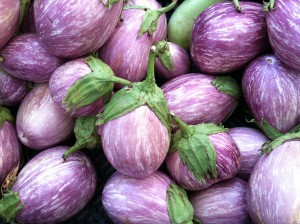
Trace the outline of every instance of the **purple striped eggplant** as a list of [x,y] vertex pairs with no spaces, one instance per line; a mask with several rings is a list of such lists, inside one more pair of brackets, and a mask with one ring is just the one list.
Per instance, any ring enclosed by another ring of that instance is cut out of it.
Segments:
[[24,80],[19,79],[12,76],[8,74],[2,69],[0,67],[0,105],[9,106],[15,106],[19,105],[28,93],[30,91],[29,87],[29,83]]
[[[167,42],[163,47],[166,48],[162,53],[161,57],[157,58],[155,62],[155,69],[157,74],[161,79],[165,80],[169,80],[181,75],[186,74],[189,72],[191,66],[190,57],[186,50],[180,46],[171,42]],[[165,43],[163,42],[158,42],[161,43]]]
[[110,37],[116,26],[121,14],[123,5],[123,1],[118,0],[112,5],[106,5],[106,4],[111,4],[111,1],[106,1],[92,0],[87,3],[85,0],[79,0],[72,4],[67,0],[40,0],[34,2],[34,14],[36,31],[42,42],[48,50],[56,56],[68,58],[75,58],[98,50],[107,40]]
[[1,187],[3,183],[8,174],[18,167],[21,161],[21,145],[18,139],[15,126],[13,123],[14,119],[10,113],[8,109],[0,106],[0,185]]
[[34,82],[45,82],[49,81],[51,75],[54,71],[57,68],[64,62],[55,56],[49,53],[47,49],[41,44],[38,38],[35,34],[23,34],[12,39],[0,52],[0,56],[3,60],[0,64],[2,68],[15,77]]
[[266,17],[267,23],[267,28],[271,45],[277,57],[283,62],[292,68],[296,70],[300,71],[300,64],[299,60],[300,50],[300,43],[299,45],[300,37],[300,32],[297,26],[299,19],[298,15],[300,12],[300,0],[293,1],[275,0],[275,10],[271,10],[267,13]]
[[193,26],[190,44],[191,55],[194,63],[203,73],[216,74],[224,73],[236,70],[244,66],[255,57],[267,49],[268,45],[267,27],[266,22],[265,15],[262,9],[262,4],[251,2],[241,2],[240,4],[243,9],[241,13],[237,11],[230,2],[221,2],[213,5],[200,14]]
[[249,181],[249,186],[247,192],[247,200],[249,213],[254,223],[274,224],[291,223],[300,223],[300,218],[299,214],[300,208],[300,194],[299,190],[300,186],[299,176],[300,166],[300,140],[293,140],[282,144],[274,149],[270,154],[266,154],[262,156],[252,171]]
[[[81,79],[92,71],[88,64],[85,62],[84,58],[80,58],[75,60],[70,61],[64,64],[54,71],[50,79],[49,84],[51,95],[56,104],[57,104],[65,114],[68,110],[67,109],[67,104],[63,103],[66,96],[69,90],[74,84],[77,80]],[[68,114],[74,116],[78,116],[76,117],[82,116],[95,115],[104,105],[105,101],[103,97],[102,97],[97,100],[83,107],[82,107],[75,111],[69,111]]]
[[119,118],[110,121],[102,126],[103,128],[101,132],[102,144],[103,150],[108,160],[113,166],[117,170],[122,173],[134,177],[139,178],[148,176],[159,168],[163,162],[167,154],[170,142],[170,138],[167,127],[165,127],[153,111],[148,106],[144,105],[130,112]]
[[166,158],[166,162],[167,168],[170,174],[180,186],[190,191],[196,191],[207,188],[213,184],[233,177],[237,174],[240,168],[240,153],[233,139],[226,133],[226,129],[217,126],[213,124],[204,124],[188,126],[178,119],[175,120],[181,129],[172,135],[172,142],[168,156]]
[[159,223],[169,224],[174,223],[192,223],[193,215],[193,209],[184,190],[176,186],[171,179],[160,171],[157,171],[150,176],[140,179],[136,179],[122,174],[118,172],[114,173],[107,182],[102,193],[102,200],[103,206],[108,215],[114,223],[148,224]]
[[21,104],[18,111],[17,115],[16,124],[18,136],[21,142],[25,145],[30,148],[39,150],[48,148],[57,144],[67,139],[72,135],[75,122],[75,120],[62,112],[53,100],[50,94],[48,84],[39,84],[27,95]]
[[[281,133],[286,133],[296,126],[300,122],[299,99],[299,95],[300,73],[290,68],[284,64],[274,55],[265,55],[257,58],[248,66],[243,75],[242,86],[243,93],[247,103],[254,117],[261,125],[265,125],[266,122]],[[269,137],[267,133],[264,131],[267,136]]]
[[[226,120],[234,110],[237,104],[237,99],[239,95],[239,87],[234,80],[227,80],[219,77],[201,74],[192,73],[188,74],[182,75],[167,82],[162,86],[162,89],[166,98],[169,108],[175,115],[188,124],[211,123],[219,124]],[[227,88],[222,89],[228,84]],[[230,89],[230,92],[225,91]]]
[[[166,35],[167,27],[165,15],[161,16],[158,21],[157,31],[151,36],[147,33],[140,36],[139,33],[143,18],[146,13],[143,9],[136,9],[127,9],[122,11],[122,18],[112,35],[102,48],[99,51],[99,55],[100,59],[110,66],[114,72],[116,76],[126,79],[132,82],[142,81],[146,74],[148,57],[151,45],[156,41],[164,39]],[[136,5],[149,7],[151,9],[157,9],[161,8],[160,4],[155,0],[148,1],[142,0],[131,0],[128,5]]]
[[195,216],[200,220],[202,224],[223,224],[227,223],[234,224],[247,224],[251,222],[248,212],[246,196],[247,182],[244,181],[238,178],[233,178],[228,180],[218,183],[204,190],[192,193],[189,198],[194,208]]
[[[70,218],[80,211],[88,202],[94,194],[96,187],[96,172],[89,158],[80,152],[72,153],[66,162],[62,161],[61,157],[68,148],[64,146],[59,146],[42,151],[34,157],[26,164],[17,177],[17,181],[13,185],[11,191],[18,195],[19,205],[24,206],[18,211],[16,211],[16,221],[19,223],[61,223]],[[10,206],[10,213],[13,212]]]
[[246,127],[235,127],[237,128],[233,128],[229,129],[228,133],[235,142],[239,149],[241,157],[241,167],[238,173],[238,176],[245,178],[249,177],[255,165],[259,159],[261,154],[260,150],[263,144],[268,141],[268,138],[261,132],[255,129]]
[[1,17],[0,24],[0,49],[6,44],[16,31],[17,30],[18,22],[20,14],[20,0],[1,0],[0,5],[0,13]]

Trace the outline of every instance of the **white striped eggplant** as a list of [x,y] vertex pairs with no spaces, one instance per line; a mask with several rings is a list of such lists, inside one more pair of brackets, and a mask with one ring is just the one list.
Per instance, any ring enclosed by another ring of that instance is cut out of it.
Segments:
[[235,80],[228,77],[219,77],[195,73],[192,73],[179,76],[167,82],[161,87],[166,98],[169,109],[179,118],[188,124],[211,123],[219,124],[226,120],[234,110],[237,104],[237,100],[240,94],[239,87]]
[[284,143],[276,147],[273,147],[273,151],[268,154],[264,154],[260,159],[254,168],[249,179],[249,186],[247,192],[247,200],[249,213],[254,223],[257,224],[261,223],[268,224],[296,223],[300,223],[300,218],[299,214],[300,208],[300,194],[299,190],[300,186],[299,176],[300,166],[300,140],[293,140]]
[[[151,35],[148,33],[141,34],[141,27],[143,19],[147,12],[143,9],[130,8],[128,9],[124,9],[122,13],[122,18],[112,35],[102,48],[99,51],[99,58],[111,67],[116,76],[126,79],[132,82],[140,81],[145,77],[147,69],[147,64],[150,48],[155,41],[163,40],[165,38],[167,27],[165,14],[159,18],[157,25],[157,30]],[[156,0],[145,1],[145,0],[133,0],[129,2],[127,6],[133,5],[145,6],[152,10],[163,10],[160,5]]]
[[247,202],[246,198],[247,182],[238,178],[233,178],[228,180],[217,183],[207,189],[192,193],[189,197],[191,203],[192,203],[196,217],[200,220],[202,224],[241,224],[248,224],[252,222],[248,213]]
[[70,4],[70,0],[40,0],[34,2],[34,14],[36,31],[42,42],[49,51],[50,52],[59,57],[74,58],[96,51],[104,44],[111,35],[115,28],[122,12],[123,2],[122,0],[114,1],[108,1],[90,0],[88,4],[85,0],[79,0]]
[[148,176],[157,170],[163,162],[167,154],[170,143],[171,121],[165,98],[162,91],[155,83],[154,66],[156,51],[156,47],[154,46],[150,50],[147,79],[142,82],[138,82],[123,88],[114,94],[108,104],[105,105],[103,113],[98,115],[97,125],[102,125],[100,132],[102,142],[103,150],[109,162],[120,172],[129,176],[140,178]]
[[33,34],[24,34],[16,37],[11,40],[0,52],[0,66],[7,72],[15,77],[29,81],[34,82],[48,82],[52,73],[57,68],[63,63],[63,60],[56,57],[48,52],[48,51],[40,42],[37,35]]
[[242,83],[242,88],[245,99],[254,117],[257,121],[257,123],[264,132],[269,138],[274,139],[269,132],[269,130],[281,133],[285,133],[292,130],[300,121],[299,99],[299,95],[300,73],[297,71],[292,69],[284,64],[274,55],[270,54],[270,55],[261,56],[251,62],[244,72]]
[[[61,223],[70,218],[80,211],[88,202],[92,197],[96,188],[96,172],[89,158],[80,152],[72,153],[66,162],[61,161],[62,156],[69,147],[63,146],[60,146],[48,149],[41,152],[31,159],[18,174],[17,179],[10,190],[4,195],[4,199],[0,201],[1,207],[5,211],[0,215],[4,215],[14,214],[10,217],[4,217],[11,222],[16,221],[19,223],[31,223],[35,224],[46,223]],[[12,202],[14,198],[14,204],[10,204],[10,207],[4,202],[6,198]],[[16,207],[16,211],[11,209]]]
[[289,66],[294,69],[300,71],[300,64],[299,60],[300,50],[300,32],[297,25],[299,20],[298,14],[300,13],[300,1],[298,0],[292,1],[276,0],[274,6],[274,0],[273,1],[273,9],[269,10],[266,15],[268,35],[269,35],[269,40],[274,51],[276,55],[281,61]]
[[21,145],[18,139],[15,126],[13,122],[14,122],[14,118],[10,113],[8,109],[0,106],[0,185],[1,187],[4,182],[4,181],[8,175],[14,171],[14,169],[17,169],[21,161]]
[[191,125],[189,126],[176,117],[173,118],[180,128],[176,133],[172,135],[172,140],[168,156],[166,158],[166,162],[167,168],[170,174],[180,186],[190,191],[196,191],[207,188],[213,184],[233,177],[236,175],[240,168],[240,154],[238,148],[232,138],[227,134],[225,129],[212,123],[207,124]]
[[35,86],[25,98],[22,102],[19,108],[17,115],[16,124],[18,136],[21,142],[25,145],[30,148],[39,150],[48,148],[57,144],[65,140],[71,136],[73,131],[75,120],[62,112],[53,100],[50,94],[48,84],[44,83]]
[[186,50],[180,46],[171,42],[161,41],[156,44],[157,48],[161,48],[160,56],[156,59],[155,64],[155,69],[158,77],[159,77],[163,80],[169,80],[181,75],[186,74],[189,72],[191,65],[190,57]]
[[236,70],[242,67],[258,55],[268,48],[268,39],[265,15],[262,9],[263,7],[261,4],[253,2],[242,2],[240,4],[244,11],[238,12],[233,6],[231,2],[221,2],[213,5],[206,9],[197,19],[194,24],[191,37],[190,46],[192,59],[197,68],[201,70],[202,72],[210,74],[217,74],[224,73]]
[[169,224],[174,223],[192,223],[194,212],[192,206],[188,200],[186,192],[181,188],[174,184],[171,178],[159,171],[157,171],[149,176],[141,179],[136,179],[122,174],[118,172],[114,173],[107,182],[102,193],[102,200],[103,206],[108,215],[114,223],[148,224],[159,223]]
[[250,175],[255,165],[259,159],[261,155],[260,150],[264,143],[268,141],[268,138],[261,132],[253,128],[245,127],[237,127],[233,128],[230,128],[228,132],[228,133],[235,142],[239,149],[241,157],[241,167],[237,175],[243,178],[248,178]]
[[29,83],[24,80],[17,78],[14,77],[8,74],[0,67],[0,105],[5,106],[18,106],[22,101],[28,93],[30,91],[29,87]]
[[16,31],[17,29],[20,13],[20,9],[21,3],[20,5],[20,0],[1,0],[0,5],[0,13],[1,17],[0,24],[1,29],[0,30],[0,49],[6,44]]

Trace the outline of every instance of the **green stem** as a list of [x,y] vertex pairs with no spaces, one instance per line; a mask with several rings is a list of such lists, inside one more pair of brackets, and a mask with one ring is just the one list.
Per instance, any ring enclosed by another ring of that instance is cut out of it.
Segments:
[[156,54],[156,47],[154,46],[152,46],[150,51],[148,60],[147,75],[145,82],[144,91],[148,93],[154,92],[156,87],[155,75],[155,71],[154,67]]
[[4,60],[4,59],[1,55],[0,57],[0,62],[3,62]]
[[265,12],[269,12],[270,10],[274,10],[275,9],[274,4],[275,6],[275,0],[269,0],[269,2],[264,2],[264,10]]
[[188,137],[190,136],[192,132],[192,128],[177,117],[173,115],[171,115],[175,123],[180,127],[183,137]]
[[71,147],[66,151],[62,157],[65,162],[66,160],[66,158],[71,154],[76,151],[80,150],[84,148],[86,144],[88,144],[90,140],[88,139],[86,139],[82,141],[76,141],[75,145]]
[[242,8],[239,4],[239,1],[237,0],[233,0],[233,1],[235,7],[238,12],[242,12]]
[[113,76],[112,78],[111,76],[111,81],[115,83],[121,84],[126,86],[130,86],[133,84],[131,82],[125,79],[119,77]]
[[174,8],[177,3],[177,0],[173,0],[173,2],[167,6],[157,10],[157,12],[161,13],[162,14],[167,12]]
[[8,121],[12,123],[14,122],[14,118],[11,114],[8,108],[7,108],[0,106],[0,129],[6,120],[7,121]]

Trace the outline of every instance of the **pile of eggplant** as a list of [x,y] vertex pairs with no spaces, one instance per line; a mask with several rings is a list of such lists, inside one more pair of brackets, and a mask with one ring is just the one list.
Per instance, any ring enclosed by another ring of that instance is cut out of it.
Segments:
[[[93,217],[101,210],[108,218],[104,223],[161,224],[249,224],[300,224],[300,115],[300,0],[241,1],[211,0],[126,0],[0,0],[0,223],[98,223],[87,218],[75,219],[88,210]],[[109,176],[105,176],[107,166],[112,171]],[[102,208],[95,211],[91,206]]]

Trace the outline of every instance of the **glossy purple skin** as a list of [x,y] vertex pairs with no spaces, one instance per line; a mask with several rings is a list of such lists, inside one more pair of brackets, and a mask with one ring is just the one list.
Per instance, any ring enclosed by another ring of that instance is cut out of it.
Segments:
[[216,153],[216,162],[217,178],[206,178],[206,184],[201,184],[192,173],[188,168],[182,161],[177,151],[174,152],[166,157],[166,162],[167,168],[170,174],[180,186],[190,191],[196,191],[201,190],[207,188],[213,184],[233,177],[237,174],[240,168],[241,164],[241,160],[239,151],[235,143],[231,137],[226,133],[219,133],[208,136],[214,146]]
[[50,91],[52,98],[64,113],[68,113],[68,115],[76,117],[85,116],[95,115],[104,105],[104,98],[102,97],[96,101],[90,104],[79,109],[73,114],[71,112],[67,112],[66,108],[66,104],[62,103],[64,98],[66,97],[67,93],[72,86],[75,82],[91,72],[91,70],[84,60],[84,58],[74,60],[70,61],[64,64],[54,71],[50,79],[49,84]]
[[161,122],[152,110],[148,106],[144,105],[120,117],[110,121],[103,125],[101,133],[102,145],[106,158],[115,169],[124,174],[137,178],[145,177],[150,175],[158,169],[163,162],[167,154],[170,143],[170,136],[166,127]]
[[52,99],[48,85],[49,84],[39,84],[27,95],[21,104],[18,111],[17,115],[16,124],[18,136],[21,142],[28,147],[32,149],[42,150],[56,145],[63,141],[67,139],[72,135],[75,122],[76,120],[63,113]]
[[259,160],[250,176],[249,185],[247,192],[247,200],[249,213],[254,223],[259,224],[259,223],[270,224],[295,223],[300,223],[300,218],[299,214],[300,208],[300,183],[299,178],[300,156],[300,141],[294,140],[285,143],[273,150],[269,155],[265,155]]
[[251,2],[240,2],[240,4],[243,9],[242,13],[238,12],[232,5],[232,2],[224,2],[215,4],[204,11],[196,20],[192,30],[190,45],[192,59],[194,63],[203,73],[216,74],[224,73],[236,70],[242,67],[265,50],[268,46],[268,40],[265,14],[262,9],[263,8],[262,4]]
[[30,89],[29,90],[28,83],[24,80],[22,80],[18,78],[16,78],[8,74],[3,70],[0,67],[0,105],[5,106],[16,106],[20,104],[28,93],[29,93]]
[[21,200],[24,204],[24,208],[17,214],[16,220],[20,223],[60,223],[72,217],[85,206],[94,194],[96,187],[96,172],[89,158],[80,152],[75,152],[68,157],[66,162],[62,162],[62,156],[69,147],[61,146],[48,149],[38,154],[29,161],[21,171],[18,176],[16,182],[13,186],[12,190],[18,192]]
[[261,154],[260,150],[262,146],[268,139],[262,132],[252,128],[244,127],[235,127],[237,128],[233,128],[229,129],[228,133],[230,136],[235,142],[239,149],[241,157],[241,167],[238,173],[238,176],[245,178],[249,177],[255,165],[261,156]]
[[227,223],[234,224],[247,224],[251,222],[248,212],[246,196],[247,182],[238,178],[233,178],[228,180],[218,183],[204,190],[192,193],[189,198],[194,208],[194,213],[196,218],[200,220],[202,224],[223,224]]
[[21,145],[18,139],[16,131],[14,124],[10,123],[9,121],[5,121],[0,129],[0,185],[2,186],[3,183],[7,175],[15,168],[21,163]]
[[18,0],[1,0],[0,3],[0,13],[1,17],[0,22],[0,49],[6,44],[16,31],[20,14],[20,1]]
[[294,127],[300,122],[299,99],[299,95],[300,73],[290,68],[284,64],[274,55],[264,55],[256,59],[248,66],[243,75],[242,86],[243,94],[252,114],[257,121],[262,121],[262,117],[275,128],[282,133],[286,133]]
[[274,51],[277,57],[283,62],[289,66],[299,71],[300,71],[300,62],[299,58],[300,52],[300,30],[298,26],[300,9],[300,0],[293,1],[275,0],[275,6],[276,10],[270,10],[266,15],[268,35],[269,35],[269,40]]
[[[168,27],[164,22],[161,24],[160,20],[166,18],[161,17],[158,24],[158,29],[152,38],[149,34],[144,34],[140,37],[138,37],[139,33],[139,29],[146,11],[139,9],[129,9],[122,12],[122,16],[123,22],[119,22],[111,37],[99,51],[99,58],[111,67],[116,76],[127,79],[132,82],[141,81],[145,77],[147,70],[148,58],[151,45],[154,43],[154,38],[161,41],[166,35],[161,33],[161,27]],[[153,9],[159,8],[161,6],[154,0],[149,1],[141,0],[130,1],[130,4],[147,6]]]
[[12,39],[0,52],[0,56],[4,58],[4,62],[0,62],[0,66],[10,74],[15,77],[29,81],[36,82],[45,82],[49,81],[51,75],[57,67],[58,68],[64,61],[49,53],[47,49],[42,45],[38,38],[35,34],[23,34]]
[[180,46],[171,42],[168,42],[170,53],[172,57],[173,61],[174,69],[170,71],[160,62],[158,58],[156,58],[155,63],[155,69],[156,73],[161,79],[165,80],[169,80],[181,75],[186,74],[189,72],[191,65],[190,57],[186,50]]
[[[88,3],[84,0],[79,0],[70,4],[70,0],[40,0],[34,2],[34,11],[36,30],[42,42],[48,50],[56,56],[70,58],[75,58],[98,50],[107,40],[110,37],[116,26],[121,14],[123,5],[123,1],[119,1],[110,8],[110,9],[98,0],[90,0]],[[107,1],[102,2],[107,3]]]
[[142,223],[147,224],[159,223],[172,224],[168,214],[167,203],[167,190],[169,186],[173,181],[167,176],[160,171],[156,171],[150,176],[140,179],[136,179],[122,174],[118,172],[114,173],[107,182],[102,193],[102,201],[104,209],[113,222],[117,224],[125,223],[138,224]]
[[218,91],[211,83],[216,77],[216,76],[193,73],[189,73],[175,78],[167,82],[161,87],[166,98],[169,109],[178,117],[186,123],[188,124],[211,123],[219,124],[226,120],[227,118],[235,108],[237,102],[234,98]]

